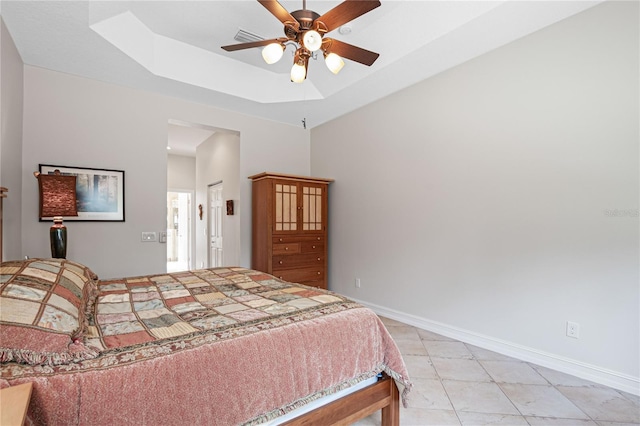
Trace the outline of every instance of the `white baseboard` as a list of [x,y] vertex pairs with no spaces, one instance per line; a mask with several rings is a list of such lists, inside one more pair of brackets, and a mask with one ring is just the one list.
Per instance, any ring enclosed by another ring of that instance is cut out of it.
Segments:
[[600,367],[521,345],[473,332],[445,324],[351,298],[355,301],[369,308],[379,315],[391,319],[467,343],[521,360],[545,367],[640,396],[640,378],[617,372]]

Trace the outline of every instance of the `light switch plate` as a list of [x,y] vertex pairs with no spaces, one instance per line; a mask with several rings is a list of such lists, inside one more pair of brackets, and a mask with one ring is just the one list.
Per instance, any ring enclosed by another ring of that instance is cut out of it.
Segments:
[[142,232],[141,241],[144,242],[154,242],[157,240],[157,236],[156,232]]

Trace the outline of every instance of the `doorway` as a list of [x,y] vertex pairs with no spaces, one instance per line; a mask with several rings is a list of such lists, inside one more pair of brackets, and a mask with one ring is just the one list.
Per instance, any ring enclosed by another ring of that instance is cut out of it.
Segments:
[[192,270],[192,218],[192,192],[186,191],[169,191],[167,194],[167,272],[175,272],[188,270]]
[[209,218],[209,266],[210,268],[223,266],[223,194],[222,196],[223,186],[221,182],[208,186]]

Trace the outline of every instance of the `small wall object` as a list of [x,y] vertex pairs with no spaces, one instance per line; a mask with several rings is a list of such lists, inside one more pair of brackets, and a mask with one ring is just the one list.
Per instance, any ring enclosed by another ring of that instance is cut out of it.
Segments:
[[227,215],[234,215],[234,201],[232,200],[227,200],[226,203]]
[[198,207],[198,212],[199,210],[198,216],[199,214],[199,219],[202,220],[203,216],[203,208],[202,204],[199,204]]

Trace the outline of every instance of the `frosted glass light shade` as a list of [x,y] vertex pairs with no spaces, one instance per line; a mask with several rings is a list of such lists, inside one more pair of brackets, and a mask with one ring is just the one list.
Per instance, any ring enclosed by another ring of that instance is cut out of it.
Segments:
[[277,62],[282,58],[284,49],[283,45],[279,43],[271,43],[266,46],[262,51],[263,58],[267,64],[273,64]]
[[330,53],[325,56],[325,63],[326,65],[332,73],[337,74],[343,68],[345,64],[342,58],[338,55],[334,53]]
[[302,65],[294,64],[291,70],[291,81],[297,83],[301,83],[305,80],[306,76],[306,69],[304,65]]
[[305,48],[310,51],[313,52],[317,51],[321,46],[322,44],[322,37],[317,31],[313,30],[308,30],[310,31],[306,31],[303,37],[303,43]]

